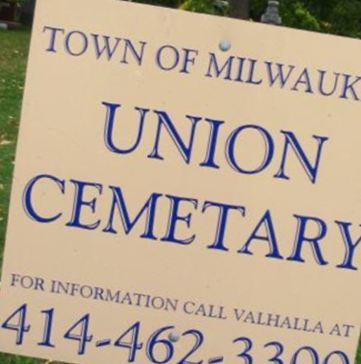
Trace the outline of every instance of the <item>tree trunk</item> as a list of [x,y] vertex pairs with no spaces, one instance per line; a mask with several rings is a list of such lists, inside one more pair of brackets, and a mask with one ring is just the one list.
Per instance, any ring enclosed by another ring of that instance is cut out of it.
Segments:
[[6,21],[11,21],[11,22],[15,21],[16,13],[16,8],[17,10],[16,4],[15,2],[5,1],[0,1],[2,6],[0,8],[1,8],[0,13],[0,19]]
[[250,16],[250,0],[229,0],[230,8],[230,16],[234,18],[243,19],[249,20]]
[[35,6],[35,0],[28,0],[21,6],[20,13],[20,22],[28,26],[32,24],[34,14]]

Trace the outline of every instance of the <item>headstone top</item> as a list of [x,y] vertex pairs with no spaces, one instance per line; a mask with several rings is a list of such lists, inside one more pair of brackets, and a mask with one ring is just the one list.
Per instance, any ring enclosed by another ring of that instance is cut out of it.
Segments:
[[262,22],[268,24],[281,25],[282,23],[282,19],[279,13],[279,1],[273,0],[269,0],[267,8],[261,19]]

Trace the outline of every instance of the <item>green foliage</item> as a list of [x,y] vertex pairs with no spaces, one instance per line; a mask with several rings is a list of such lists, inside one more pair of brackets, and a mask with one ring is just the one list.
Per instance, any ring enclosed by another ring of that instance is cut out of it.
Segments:
[[[307,30],[318,31],[322,31],[322,27],[319,20],[312,11],[308,3],[307,5],[307,0],[280,0],[280,13],[282,17],[282,21],[284,26]],[[267,0],[251,0],[251,17],[255,20],[259,21],[267,6]],[[324,10],[321,7],[320,10]]]
[[[280,11],[283,21],[283,25],[295,28],[322,32],[352,37],[361,38],[361,0],[280,0]],[[259,20],[267,5],[267,0],[251,0],[251,17],[255,20]]]
[[344,0],[338,2],[331,13],[328,19],[331,25],[330,32],[332,33],[349,36],[357,37],[361,38],[361,0]]
[[24,5],[27,1],[28,3],[28,0],[0,0],[0,6],[2,2],[3,3],[17,3],[20,7],[23,3]]
[[[361,0],[280,0],[280,11],[283,21],[284,26],[307,30],[322,32],[352,37],[361,38]],[[217,6],[217,0],[184,0],[179,6],[183,9],[211,14],[227,15],[228,6]],[[267,6],[267,0],[251,0],[251,11],[250,16],[253,20],[259,21]],[[168,0],[159,0],[159,4],[163,1],[170,1]]]
[[40,360],[34,359],[21,357],[5,354],[0,354],[0,363],[3,364],[42,364],[45,362]]
[[281,3],[280,11],[282,15],[284,25],[290,27],[308,30],[317,31],[321,31],[321,26],[319,21],[301,1],[285,1]]
[[251,12],[250,17],[255,20],[258,21],[260,20],[262,15],[267,7],[268,0],[251,0]]
[[180,7],[181,9],[190,11],[195,12],[211,14],[220,15],[226,15],[228,12],[228,2],[220,0],[185,0],[181,5]]
[[19,118],[25,72],[26,58],[29,39],[29,33],[26,31],[20,31],[8,32],[0,31],[0,42],[1,46],[0,57],[0,157],[0,253],[0,261],[2,257],[3,246],[9,199],[12,172]]

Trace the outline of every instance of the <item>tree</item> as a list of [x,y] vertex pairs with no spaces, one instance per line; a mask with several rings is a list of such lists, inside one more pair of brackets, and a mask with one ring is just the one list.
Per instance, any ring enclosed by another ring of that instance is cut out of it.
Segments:
[[[280,10],[283,21],[283,25],[296,28],[340,35],[361,38],[361,0],[280,0]],[[257,21],[259,20],[267,4],[267,0],[251,0],[251,18]]]
[[250,0],[229,0],[229,15],[234,18],[245,19],[249,19],[250,17]]
[[[280,0],[280,11],[283,21],[284,26],[308,30],[361,38],[361,0]],[[180,6],[184,9],[193,11],[213,14],[226,15],[237,18],[246,19],[250,18],[256,21],[260,21],[262,15],[266,9],[268,0],[228,0],[228,4],[221,0],[183,0]],[[170,0],[158,0],[161,2],[172,1]]]

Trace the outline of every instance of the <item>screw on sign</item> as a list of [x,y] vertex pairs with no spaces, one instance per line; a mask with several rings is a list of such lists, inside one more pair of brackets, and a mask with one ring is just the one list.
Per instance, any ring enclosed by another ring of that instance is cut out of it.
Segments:
[[231,47],[231,43],[227,40],[222,40],[219,44],[219,48],[224,52],[229,51]]

